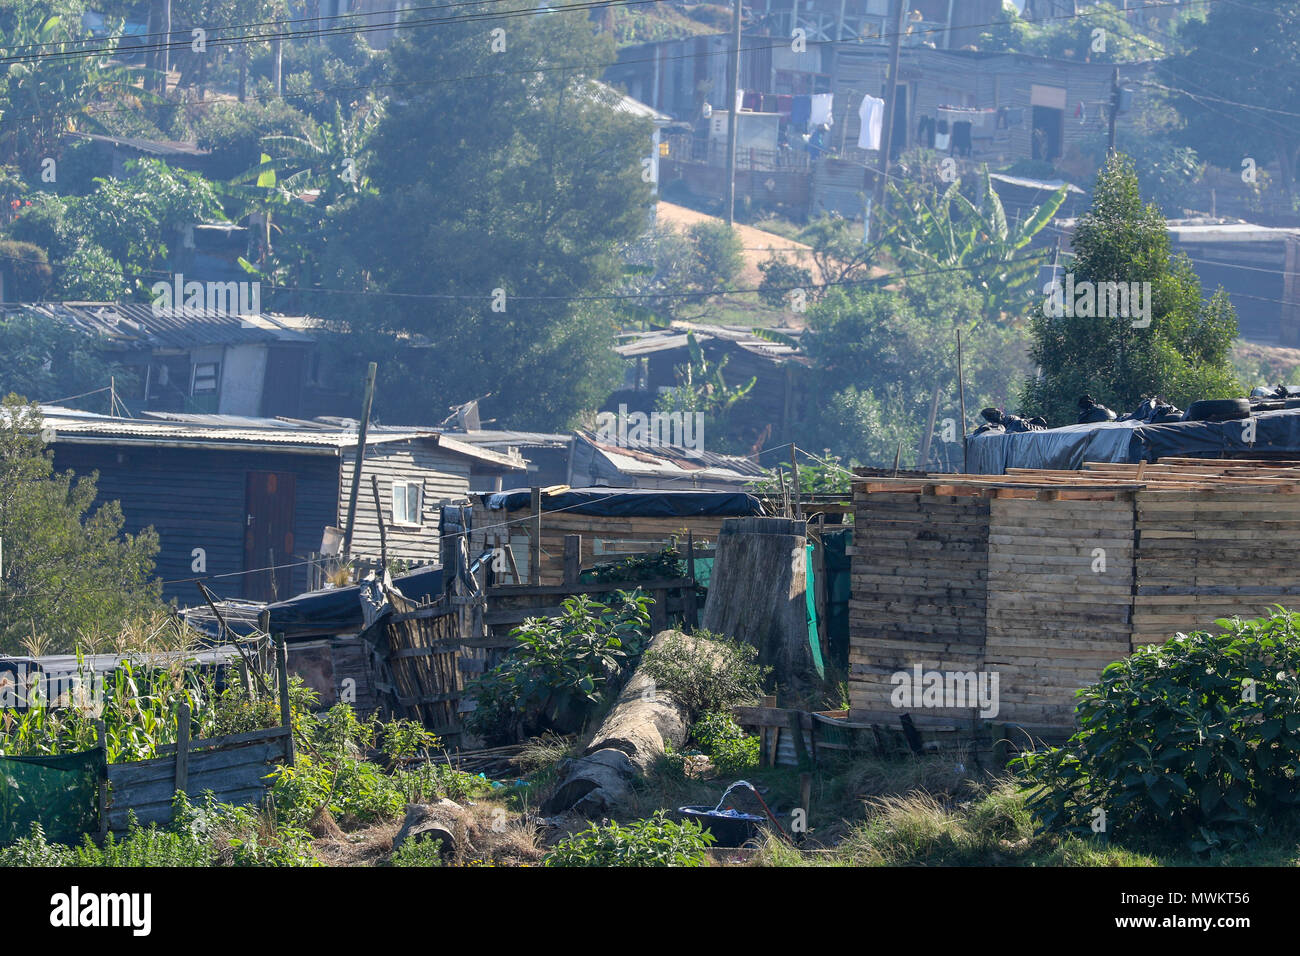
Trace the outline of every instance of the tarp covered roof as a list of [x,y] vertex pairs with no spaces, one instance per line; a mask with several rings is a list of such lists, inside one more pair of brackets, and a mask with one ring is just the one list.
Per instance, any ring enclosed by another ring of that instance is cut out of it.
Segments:
[[[764,512],[761,502],[753,495],[740,492],[695,490],[629,489],[597,487],[573,489],[543,496],[543,512],[560,511],[575,514],[624,517],[761,516]],[[531,501],[529,488],[481,495],[490,510],[516,510],[529,508]]]
[[1004,474],[1007,468],[1078,469],[1087,461],[1134,464],[1166,457],[1222,458],[1250,457],[1300,458],[1300,408],[1256,413],[1254,443],[1248,443],[1244,419],[1221,422],[1181,422],[1155,425],[1134,421],[1076,425],[1041,431],[1017,433],[986,433],[968,438],[966,472],[973,474]]
[[[339,634],[362,630],[364,623],[361,601],[362,585],[309,592],[284,601],[268,605],[263,612],[267,630],[273,634],[284,634],[287,639],[314,635]],[[393,586],[413,600],[420,600],[427,596],[437,596],[443,593],[443,574],[441,568],[428,566],[393,578]]]

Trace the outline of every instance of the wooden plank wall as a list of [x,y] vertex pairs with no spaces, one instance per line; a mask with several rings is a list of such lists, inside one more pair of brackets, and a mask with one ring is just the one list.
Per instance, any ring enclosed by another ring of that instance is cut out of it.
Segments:
[[[872,479],[855,488],[856,525],[850,610],[850,719],[895,723],[900,711],[892,705],[890,675],[920,665],[924,670],[997,672],[1000,710],[993,720],[1044,731],[1071,727],[1077,689],[1096,682],[1105,667],[1143,645],[1162,643],[1178,632],[1213,629],[1216,618],[1264,616],[1272,605],[1300,607],[1300,468],[1283,462],[1192,463],[1180,459],[1148,466],[1090,465],[1082,472],[1017,470],[1004,479],[951,475],[942,480]],[[972,715],[919,707],[911,713],[918,726]],[[960,489],[960,497],[935,493]]]
[[[880,493],[866,494],[857,490],[850,610],[850,719],[896,719],[899,712],[891,705],[891,675],[920,665],[927,670],[979,670],[983,665],[987,612],[988,550],[990,499],[968,496]],[[926,716],[942,718],[969,715],[932,709]]]
[[[193,583],[193,548],[203,548],[208,575],[230,575],[244,570],[246,473],[250,471],[288,472],[295,475],[294,551],[298,556],[319,549],[324,526],[337,523],[338,461],[336,455],[292,454],[270,448],[240,451],[78,444],[68,441],[53,444],[55,468],[61,471],[71,469],[80,476],[99,471],[96,506],[111,501],[121,502],[125,533],[136,534],[151,525],[159,534],[160,546],[155,572],[165,583],[162,598],[193,602],[199,597]],[[241,594],[242,577],[225,576],[211,583],[224,596]],[[305,564],[290,569],[293,593],[307,590],[308,574]]]
[[[541,585],[558,585],[564,582],[564,536],[579,533],[583,538],[582,566],[588,567],[597,562],[617,560],[619,556],[610,549],[643,553],[669,544],[676,535],[683,550],[687,529],[691,531],[697,546],[713,545],[721,529],[724,518],[707,516],[639,517],[610,517],[561,512],[544,512],[542,519],[540,578]],[[531,580],[530,548],[532,525],[527,509],[490,511],[476,497],[474,507],[471,553],[476,555],[494,544],[499,535],[504,544],[507,534],[523,581]],[[628,542],[625,548],[618,542]]]
[[1094,681],[1107,664],[1129,654],[1132,610],[1134,504],[1131,493],[1114,500],[1044,500],[1006,497],[992,498],[988,550],[987,631],[984,668],[999,674],[1000,710],[995,720],[1018,723],[1027,727],[1058,727],[1072,724],[1073,691]]
[[[470,470],[467,459],[438,449],[431,441],[418,440],[368,446],[362,468],[362,484],[358,498],[352,546],[353,554],[379,558],[381,544],[370,477],[375,474],[379,479],[380,505],[386,527],[389,558],[419,563],[437,563],[440,559],[440,508],[443,502],[468,498]],[[422,487],[420,526],[393,524],[392,489],[394,481],[419,481]],[[344,527],[351,485],[355,448],[344,450],[340,466],[337,527]]]
[[1268,614],[1268,605],[1300,606],[1300,494],[1235,490],[1230,494],[1196,491],[1144,491],[1137,494],[1138,549],[1132,642],[1134,646],[1163,642],[1178,631],[1208,628],[1216,618],[1235,616],[1252,617]]
[[[189,749],[187,779],[181,789],[194,797],[212,789],[219,801],[242,805],[259,803],[270,783],[267,776],[275,766],[288,760],[289,730],[283,726],[266,730],[192,742]],[[166,755],[151,760],[109,765],[110,802],[108,810],[109,830],[127,829],[129,814],[133,812],[141,825],[164,824],[172,818],[171,802],[177,786],[177,761],[173,747],[159,750]]]

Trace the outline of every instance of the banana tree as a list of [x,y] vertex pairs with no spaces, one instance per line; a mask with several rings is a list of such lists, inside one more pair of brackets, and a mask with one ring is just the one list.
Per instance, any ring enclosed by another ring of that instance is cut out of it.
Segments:
[[[262,219],[260,271],[295,287],[309,288],[313,280],[313,266],[320,244],[320,236],[346,200],[370,190],[369,178],[364,174],[363,151],[381,113],[377,106],[346,118],[336,104],[334,121],[320,124],[310,136],[270,135],[262,138],[263,152],[259,164],[234,178],[223,191],[250,213],[257,213]],[[273,235],[279,238],[273,248]]]
[[1034,238],[1046,227],[1065,200],[1068,186],[1063,185],[1019,223],[1009,225],[1002,202],[993,187],[987,167],[980,174],[978,202],[973,202],[960,191],[960,181],[954,182],[941,193],[906,196],[891,184],[892,208],[895,212],[885,238],[899,263],[908,271],[965,271],[975,286],[983,291],[986,310],[999,313],[1018,311],[1024,303],[1024,291],[1034,280],[1047,252],[1031,253],[1027,251]]
[[115,109],[155,102],[159,99],[134,84],[144,71],[111,62],[121,22],[109,27],[109,37],[95,41],[89,51],[84,42],[92,37],[75,19],[59,14],[44,14],[33,5],[20,4],[5,12],[8,27],[0,36],[0,55],[10,61],[0,77],[0,151],[16,160],[23,170],[58,152],[60,136],[71,131],[106,131],[96,115],[95,104],[112,100]]

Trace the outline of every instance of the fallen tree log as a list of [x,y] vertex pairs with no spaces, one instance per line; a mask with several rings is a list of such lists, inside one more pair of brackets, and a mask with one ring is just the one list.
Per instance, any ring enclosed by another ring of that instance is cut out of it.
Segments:
[[[626,804],[631,796],[633,782],[645,776],[665,750],[666,742],[677,748],[684,746],[690,727],[690,713],[670,692],[660,689],[639,665],[580,757],[570,759],[562,765],[560,783],[543,808],[546,813],[577,812],[588,817],[602,816]],[[672,638],[684,640],[703,653],[709,653],[713,643],[674,631],[663,631],[654,637],[650,648]]]
[[443,857],[454,857],[458,851],[474,852],[468,838],[468,818],[464,808],[449,799],[443,798],[432,804],[409,804],[403,823],[393,842],[393,852],[397,851],[406,841],[424,839],[435,839],[441,842],[439,853]]

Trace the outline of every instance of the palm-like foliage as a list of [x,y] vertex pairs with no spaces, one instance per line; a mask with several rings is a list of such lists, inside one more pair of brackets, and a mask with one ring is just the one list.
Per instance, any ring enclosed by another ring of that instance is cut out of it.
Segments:
[[[81,53],[89,36],[73,16],[39,10],[39,5],[23,4],[8,11],[9,28],[4,34],[0,57],[26,57],[12,60],[0,78],[0,151],[24,168],[57,151],[59,136],[73,130],[105,131],[95,114],[94,104],[111,100],[118,106],[137,107],[155,99],[133,84],[142,71],[110,62],[117,41],[110,39],[95,40],[93,53]],[[110,36],[120,33],[120,24],[109,28]]]
[[320,236],[344,202],[371,189],[364,171],[363,152],[382,111],[377,105],[346,118],[337,104],[333,122],[321,124],[309,136],[273,135],[264,137],[261,163],[234,178],[222,191],[244,215],[254,214],[261,219],[261,255],[255,271],[297,288],[312,287]]
[[995,312],[1016,311],[1023,301],[1019,296],[1034,279],[1046,253],[1033,254],[1026,251],[1032,241],[1050,221],[1064,201],[1068,187],[1063,185],[1020,223],[1011,226],[985,166],[980,177],[978,204],[961,193],[959,180],[939,194],[906,196],[891,185],[894,214],[885,238],[900,263],[908,270],[941,271],[962,270],[983,293],[986,307]]

